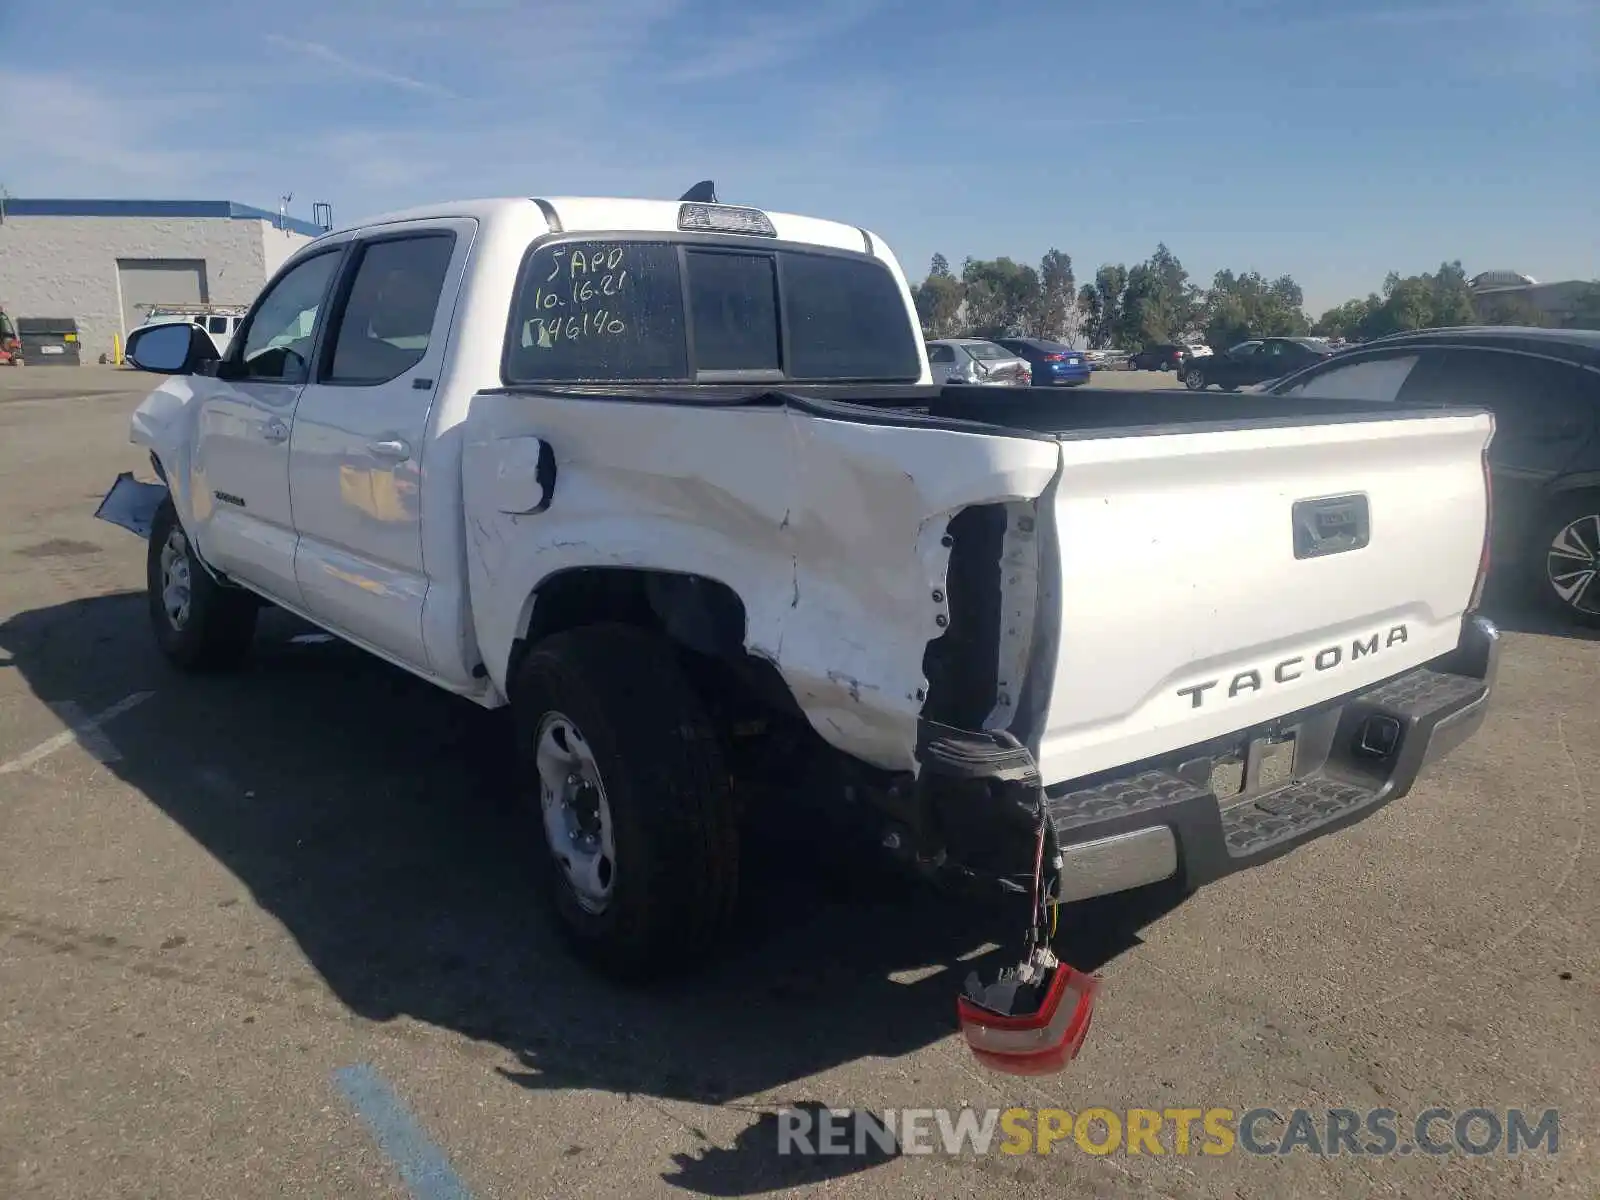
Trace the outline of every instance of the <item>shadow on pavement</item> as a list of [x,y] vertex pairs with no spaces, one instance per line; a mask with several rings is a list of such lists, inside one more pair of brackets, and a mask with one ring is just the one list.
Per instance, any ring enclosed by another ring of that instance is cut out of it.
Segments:
[[[792,827],[756,838],[739,943],[723,962],[688,979],[636,992],[607,985],[571,962],[547,925],[528,868],[540,845],[526,838],[501,799],[510,793],[510,723],[334,640],[294,641],[307,628],[277,612],[264,613],[253,662],[238,676],[186,677],[171,671],[153,648],[142,594],[124,593],[25,612],[0,624],[0,670],[18,670],[41,701],[72,700],[92,714],[141,689],[155,692],[110,729],[124,757],[108,767],[171,817],[249,888],[256,902],[285,926],[340,1000],[360,1016],[384,1022],[402,1014],[507,1048],[519,1063],[500,1075],[528,1089],[588,1088],[713,1104],[766,1093],[859,1058],[904,1056],[954,1033],[954,997],[972,964],[958,960],[991,940],[1015,938],[1017,914],[948,899],[894,876],[836,862],[821,846],[795,844]],[[681,1161],[670,1181],[724,1195],[743,1194],[861,1168],[862,1159],[780,1157],[769,1126],[757,1123],[736,1148]],[[1135,931],[1172,908],[1178,897],[1154,890],[1084,908],[1060,949],[1070,962],[1092,971],[1139,942]]]

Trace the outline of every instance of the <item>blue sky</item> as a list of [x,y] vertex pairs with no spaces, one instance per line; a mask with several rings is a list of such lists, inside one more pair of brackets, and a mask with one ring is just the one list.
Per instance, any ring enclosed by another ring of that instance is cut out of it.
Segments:
[[130,7],[83,0],[42,9],[0,0],[0,107],[9,128],[0,181],[12,195],[229,199],[270,208],[288,191],[298,216],[327,199],[341,225],[380,210],[469,195],[600,194],[675,196],[698,178],[715,177],[722,199],[864,223],[888,238],[915,279],[931,255],[1036,258],[1053,245],[1071,253],[1080,279],[1104,261],[1138,261],[1164,239],[1202,283],[1221,267],[1296,276],[1313,311],[1379,287],[1386,270],[1422,271],[1459,256],[1470,272],[1506,266],[1546,279],[1600,277],[1600,0],[1116,0],[991,0],[815,0],[807,4],[721,0],[331,0]]

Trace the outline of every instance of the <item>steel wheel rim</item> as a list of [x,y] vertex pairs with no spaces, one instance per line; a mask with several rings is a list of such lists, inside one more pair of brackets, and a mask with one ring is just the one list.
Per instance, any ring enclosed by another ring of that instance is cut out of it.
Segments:
[[173,630],[182,630],[186,625],[190,615],[192,599],[192,579],[187,540],[181,528],[173,526],[163,545],[160,556],[162,608]]
[[612,816],[592,749],[573,721],[561,713],[548,712],[541,721],[535,739],[535,763],[540,782],[542,819],[547,845],[579,906],[596,915],[607,908],[615,886],[615,854]]
[[1567,524],[1554,538],[1547,552],[1547,579],[1551,588],[1562,601],[1575,610],[1586,615],[1600,616],[1600,529],[1600,513],[1581,516]]
[[1186,387],[1192,390],[1203,390],[1205,385],[1204,378],[1202,374],[1192,369],[1185,374],[1184,380]]

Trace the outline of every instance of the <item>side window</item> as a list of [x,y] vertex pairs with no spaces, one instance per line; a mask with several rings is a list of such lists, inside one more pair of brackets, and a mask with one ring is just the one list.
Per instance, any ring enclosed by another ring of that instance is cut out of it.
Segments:
[[419,363],[426,354],[455,241],[451,234],[426,234],[378,241],[363,245],[347,298],[337,314],[332,354],[323,383],[372,386],[393,380]]
[[302,261],[277,281],[259,304],[248,326],[241,356],[243,379],[297,383],[306,381],[317,317],[327,295],[328,286],[343,254],[333,249]]
[[947,345],[936,345],[929,347],[928,356],[930,363],[955,363],[955,356],[954,349]]
[[1230,356],[1242,359],[1247,358],[1257,353],[1261,347],[1261,343],[1254,341],[1247,341],[1236,345],[1227,352]]
[[1453,404],[1488,407],[1496,416],[1497,444],[1518,436],[1553,437],[1579,437],[1595,425],[1597,410],[1588,375],[1579,368],[1534,356],[1477,349],[1441,350],[1431,368],[1419,372],[1402,399],[1426,405]]
[[1363,359],[1330,367],[1275,393],[1286,396],[1310,396],[1328,399],[1386,402],[1394,402],[1418,361],[1418,355]]

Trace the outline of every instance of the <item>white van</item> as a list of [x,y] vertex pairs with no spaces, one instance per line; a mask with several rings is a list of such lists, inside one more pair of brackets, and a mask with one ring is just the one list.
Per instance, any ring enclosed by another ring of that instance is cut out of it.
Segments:
[[244,306],[157,306],[151,307],[143,324],[148,325],[184,322],[196,325],[208,333],[216,346],[219,355],[225,354],[233,336],[242,321],[247,310]]

